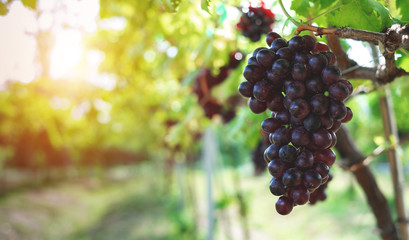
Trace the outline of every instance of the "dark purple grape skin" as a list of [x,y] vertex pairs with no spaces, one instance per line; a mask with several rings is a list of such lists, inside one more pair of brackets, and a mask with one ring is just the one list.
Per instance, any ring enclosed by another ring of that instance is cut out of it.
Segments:
[[310,134],[303,126],[299,126],[299,127],[294,128],[291,134],[291,141],[293,144],[293,145],[298,147],[302,146],[306,146],[310,141]]
[[334,120],[333,124],[331,128],[329,130],[334,132],[336,133],[339,129],[341,126],[342,122],[339,120]]
[[328,65],[330,66],[326,66],[322,71],[321,76],[323,83],[327,85],[328,86],[333,84],[339,81],[340,79],[341,74],[340,71],[338,67],[333,65]]
[[306,64],[308,65],[310,57],[312,56],[312,54],[305,52],[299,52],[295,54],[294,61],[296,63]]
[[303,126],[303,119],[300,119],[293,116],[292,117],[291,115],[290,122],[292,126],[292,127],[296,127]]
[[274,118],[268,118],[264,120],[261,125],[262,130],[266,132],[267,133],[272,133],[277,130],[277,129],[282,127],[282,123],[278,119]]
[[310,132],[314,132],[318,130],[321,126],[321,121],[320,116],[316,115],[318,114],[311,113],[304,119],[303,124],[306,130]]
[[347,113],[345,117],[341,120],[342,123],[346,123],[352,120],[353,116],[353,114],[352,110],[348,107],[346,107],[347,111]]
[[267,34],[265,38],[266,42],[269,47],[271,47],[272,42],[277,39],[280,38],[281,38],[281,36],[275,32],[271,32]]
[[305,51],[310,52],[308,51],[312,51],[315,47],[316,39],[313,37],[309,35],[303,35],[305,36],[301,36],[304,38],[305,42]]
[[310,77],[311,73],[311,72],[308,66],[304,64],[300,63],[296,63],[293,65],[292,74],[292,78],[297,81],[300,81],[304,82],[305,81]]
[[282,38],[278,38],[274,40],[271,44],[270,49],[274,51],[275,52],[276,52],[280,49],[284,47],[288,47],[288,44],[286,40]]
[[248,102],[249,107],[252,112],[256,114],[260,114],[264,112],[267,109],[266,104],[265,102],[261,102],[255,98],[253,97],[251,97]]
[[296,52],[305,50],[306,46],[306,42],[304,38],[301,36],[295,36],[291,38],[288,43],[289,47],[291,50]]
[[314,94],[323,93],[325,90],[325,86],[323,82],[321,80],[319,76],[313,76],[306,80],[306,88],[308,93],[310,94]]
[[257,61],[256,57],[250,57],[248,60],[247,65],[254,65],[262,67],[262,65]]
[[332,100],[330,103],[328,110],[329,114],[329,116],[336,120],[340,120],[344,119],[347,113],[347,110],[345,105],[343,102]]
[[334,53],[327,51],[326,52],[322,52],[322,53],[326,58],[327,56],[328,61],[328,65],[335,65],[336,61],[336,57]]
[[310,66],[312,74],[320,74],[327,65],[328,63],[327,59],[324,55],[320,54],[313,54],[309,60],[308,65]]
[[281,123],[285,125],[290,123],[291,118],[291,114],[286,110],[282,110],[282,111],[277,112],[275,117],[279,120],[281,121]]
[[286,92],[286,96],[290,98],[292,100],[299,98],[304,98],[306,95],[306,88],[303,82],[299,81],[290,81],[290,83],[285,88]]
[[276,53],[269,49],[263,49],[258,52],[256,56],[257,61],[263,66],[267,68],[271,67],[274,62],[278,57],[276,54]]
[[279,150],[281,146],[277,144],[271,144],[270,146],[265,149],[264,153],[264,157],[266,161],[267,162],[268,162],[279,157]]
[[329,118],[328,114],[324,114],[326,115],[321,115],[320,118],[322,127],[328,130],[333,126],[334,121],[330,116]]
[[336,157],[335,152],[330,149],[324,149],[316,151],[315,156],[315,160],[318,161],[325,163],[328,167],[330,167],[334,164]]
[[312,167],[314,163],[314,157],[312,153],[308,150],[306,149],[302,151],[301,151],[297,157],[295,162],[295,166],[300,169],[308,169]]
[[289,143],[291,139],[291,130],[284,127],[277,129],[272,135],[272,139],[274,143],[282,146]]
[[348,90],[349,90],[349,94],[351,95],[353,91],[353,86],[348,80],[342,79],[338,81],[342,83],[346,86],[347,86]]
[[268,80],[274,85],[278,87],[281,87],[283,84],[284,80],[285,80],[283,76],[280,76],[271,69],[266,71],[266,79]]
[[272,67],[272,71],[279,76],[286,76],[290,71],[290,64],[288,60],[284,59],[279,59],[275,61]]
[[253,96],[258,100],[262,102],[266,102],[268,100],[272,97],[274,87],[270,82],[266,80],[262,80],[254,84],[253,91]]
[[305,118],[310,112],[310,108],[308,102],[304,99],[300,98],[293,100],[288,110],[294,117],[301,119]]
[[327,112],[330,105],[330,100],[328,97],[321,93],[320,93],[311,97],[310,101],[311,111],[311,112],[315,113],[319,115],[323,115]]
[[331,145],[332,141],[332,137],[328,130],[322,128],[317,131],[313,133],[312,132],[311,138],[314,144],[315,145],[320,149],[325,149],[329,147]]
[[253,96],[253,86],[255,86],[251,83],[247,81],[245,81],[240,84],[238,89],[240,94],[244,97],[248,97],[248,98]]
[[287,191],[281,180],[281,178],[277,178],[273,177],[270,181],[269,188],[271,193],[276,196],[280,196],[284,194]]
[[283,99],[284,101],[284,97],[280,92],[276,92],[272,94],[272,96],[266,103],[267,108],[272,111],[276,112],[284,110]]
[[286,110],[288,110],[292,102],[292,100],[287,96],[285,96],[283,100],[283,105]]
[[329,97],[335,100],[340,101],[344,101],[349,95],[349,91],[348,87],[344,84],[340,82],[338,82],[329,86],[328,90],[329,94]]
[[282,181],[285,186],[290,188],[292,187],[296,187],[300,185],[302,183],[303,175],[302,171],[296,168],[288,168],[284,173],[282,177]]
[[284,174],[290,167],[290,165],[282,160],[277,158],[274,158],[269,162],[267,167],[269,172],[273,177],[281,179]]
[[318,188],[321,184],[322,182],[322,178],[321,174],[317,171],[313,169],[310,169],[304,172],[303,185],[309,189],[314,189]]
[[283,47],[279,49],[276,53],[280,58],[288,60],[290,62],[292,62],[294,59],[295,54],[294,51],[293,51],[288,47]]
[[297,149],[294,147],[290,145],[285,145],[281,147],[279,151],[279,158],[284,161],[290,163],[294,162],[297,157]]
[[256,57],[257,53],[262,50],[269,49],[265,47],[260,47],[258,48],[257,48],[253,51],[252,56],[252,57]]
[[325,178],[329,173],[329,167],[324,163],[319,161],[315,161],[313,165],[311,169],[312,169],[318,172],[321,176],[321,178]]
[[336,134],[332,131],[330,129],[329,133],[331,134],[332,140],[331,144],[329,148],[333,148],[337,143],[337,138]]
[[260,66],[254,65],[248,65],[244,68],[243,73],[243,75],[247,81],[248,81],[254,84],[255,83],[259,81],[264,77],[265,73],[265,72]]
[[281,215],[287,215],[292,211],[294,203],[293,200],[288,197],[284,196],[280,196],[282,197],[279,197],[275,205],[276,211]]
[[298,205],[303,205],[307,203],[310,197],[310,193],[307,188],[303,186],[298,186],[300,187],[297,187],[289,189],[289,194],[288,194],[291,199],[293,199],[294,203]]

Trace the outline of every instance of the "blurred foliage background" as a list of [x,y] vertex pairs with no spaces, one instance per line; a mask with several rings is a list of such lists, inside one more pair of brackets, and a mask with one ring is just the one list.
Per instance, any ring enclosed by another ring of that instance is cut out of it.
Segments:
[[[255,173],[252,163],[253,151],[262,139],[259,126],[267,114],[255,115],[247,108],[245,99],[237,96],[237,87],[243,79],[241,73],[249,54],[257,47],[265,46],[264,37],[253,43],[235,29],[247,1],[195,0],[170,1],[166,0],[130,1],[84,0],[78,1],[10,0],[0,2],[0,54],[0,223],[0,239],[205,239],[375,239],[375,222],[360,191],[356,187],[348,173],[335,166],[335,177],[326,201],[313,207],[301,207],[286,217],[278,216],[274,209],[275,198],[268,192],[268,176],[264,171]],[[321,26],[340,24],[367,30],[380,31],[392,23],[409,21],[409,4],[403,1],[366,1],[374,7],[370,11],[358,1],[314,1],[286,1],[285,6],[295,19],[304,20],[342,4],[340,8],[314,21]],[[377,147],[385,144],[377,91],[351,98],[347,104],[355,114],[348,126],[362,153],[369,154]],[[226,80],[212,89],[211,94],[222,106],[222,112],[233,110],[232,117],[227,122],[222,115],[207,116],[194,93],[195,80],[206,69],[213,75],[219,74],[237,49],[243,53],[244,59],[237,68],[228,70]],[[409,133],[409,115],[408,77],[401,77],[390,84],[400,137],[405,138]],[[274,31],[289,39],[296,27],[289,23],[277,2],[265,0],[265,6],[275,13]],[[344,40],[343,44],[351,58],[363,65],[373,66],[368,44]],[[380,155],[371,164],[393,209],[392,193],[385,155]],[[399,149],[407,183],[409,148],[403,145]],[[373,82],[358,79],[351,81],[356,89],[374,89]],[[409,61],[405,53],[399,51],[397,65],[409,70]],[[353,20],[354,13],[363,17],[362,21]]]

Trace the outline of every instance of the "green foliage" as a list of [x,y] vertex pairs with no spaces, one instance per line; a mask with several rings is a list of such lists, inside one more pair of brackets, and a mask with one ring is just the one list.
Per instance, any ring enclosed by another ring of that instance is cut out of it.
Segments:
[[396,7],[399,11],[399,13],[401,17],[400,19],[404,21],[409,22],[409,2],[405,0],[396,0]]
[[22,2],[24,6],[32,9],[36,9],[37,4],[37,0],[22,0]]

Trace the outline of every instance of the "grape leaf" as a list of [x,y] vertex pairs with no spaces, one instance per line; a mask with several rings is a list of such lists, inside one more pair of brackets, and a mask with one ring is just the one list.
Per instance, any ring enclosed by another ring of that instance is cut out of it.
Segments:
[[381,4],[373,0],[364,0],[360,1],[354,0],[349,0],[347,1],[343,1],[344,5],[338,9],[328,14],[328,20],[329,24],[339,27],[349,26],[350,27],[359,29],[379,32],[385,28],[390,26],[392,21],[389,11]]
[[37,5],[37,0],[22,0],[22,2],[24,6],[35,10]]
[[405,71],[409,71],[409,58],[404,55],[402,54],[404,53],[400,53],[403,55],[399,57],[396,61],[396,65],[401,68],[405,70]]
[[210,14],[209,7],[210,9],[210,4],[211,0],[201,0],[201,6],[202,10],[204,10]]
[[396,8],[399,9],[399,12],[401,16],[401,20],[405,21],[409,21],[409,2],[406,0],[396,0]]
[[295,11],[298,15],[307,17],[306,16],[308,15],[310,7],[309,2],[308,0],[296,0],[292,1],[290,9]]

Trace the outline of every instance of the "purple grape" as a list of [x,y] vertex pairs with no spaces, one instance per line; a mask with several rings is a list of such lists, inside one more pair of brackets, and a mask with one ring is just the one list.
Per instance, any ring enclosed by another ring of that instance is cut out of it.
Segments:
[[336,120],[340,120],[345,118],[347,113],[347,110],[345,105],[343,102],[332,100],[330,103],[328,110],[330,117],[331,117]]
[[330,133],[326,129],[322,128],[317,131],[313,133],[312,132],[311,138],[313,142],[319,149],[323,149],[327,148],[331,145],[332,141],[332,138]]
[[314,157],[312,153],[308,150],[306,149],[302,151],[301,151],[297,158],[295,162],[295,166],[298,168],[303,169],[308,169],[312,167],[314,163]]
[[329,133],[331,134],[332,140],[331,144],[329,148],[333,148],[337,143],[337,138],[336,134],[332,131],[330,129]]
[[272,67],[273,72],[279,76],[286,76],[290,71],[290,63],[285,59],[279,59],[275,61]]
[[252,56],[252,57],[256,57],[257,53],[262,50],[269,49],[265,47],[260,47],[258,48],[257,48],[253,51]]
[[308,103],[305,99],[299,98],[300,99],[295,99],[291,104],[288,110],[294,117],[301,119],[305,118],[310,112],[310,108]]
[[286,110],[281,111],[277,112],[275,117],[279,120],[281,121],[281,123],[285,125],[290,123],[291,118],[291,114]]
[[314,74],[320,74],[325,67],[327,66],[328,62],[325,56],[321,54],[315,54],[311,56],[308,63],[311,69],[311,72]]
[[272,111],[276,112],[284,110],[283,99],[284,101],[284,97],[280,92],[276,92],[272,94],[272,96],[266,103],[267,108]]
[[270,181],[270,183],[269,188],[271,193],[276,196],[280,196],[284,194],[287,191],[281,180],[281,178],[277,178],[273,177]]
[[325,86],[323,82],[321,80],[319,76],[315,75],[306,80],[306,88],[308,93],[310,94],[314,94],[323,93],[325,90]]
[[339,129],[341,126],[342,122],[339,120],[334,120],[333,124],[331,128],[329,130],[334,132],[336,133]]
[[299,63],[308,65],[310,57],[312,56],[312,54],[304,52],[299,52],[295,54],[294,61],[295,63]]
[[279,87],[283,85],[284,80],[283,76],[280,76],[272,70],[267,70],[266,73],[266,79],[272,83],[274,85]]
[[267,34],[265,38],[266,40],[267,45],[270,47],[271,47],[272,42],[277,39],[282,37],[278,34],[274,32],[271,32]]
[[310,197],[310,193],[307,188],[303,186],[298,186],[300,187],[296,187],[289,190],[289,197],[298,205],[303,205],[308,202],[308,201]]
[[295,54],[294,53],[289,47],[283,47],[279,49],[276,53],[280,58],[288,60],[290,62],[292,62],[294,59]]
[[254,57],[250,57],[248,60],[247,65],[255,65],[261,67],[263,67],[257,60],[255,56]]
[[270,146],[265,149],[264,154],[264,159],[268,162],[279,157],[279,150],[281,146],[277,144],[271,144]]
[[273,159],[268,163],[268,170],[271,175],[276,178],[280,178],[281,179],[285,172],[289,169],[290,165],[282,160],[277,158]]
[[290,145],[285,145],[281,147],[279,151],[279,158],[284,161],[290,163],[294,162],[297,157],[297,149],[294,147]]
[[264,102],[262,102],[253,97],[251,97],[248,102],[249,107],[252,112],[256,114],[258,114],[263,113],[266,109],[266,103]]
[[347,80],[343,79],[342,78],[339,82],[343,83],[346,87],[347,85],[348,91],[349,89],[349,94],[351,95],[353,91],[353,85]]
[[274,51],[275,52],[276,52],[280,49],[284,47],[287,47],[288,45],[287,41],[285,39],[281,38],[278,38],[274,40],[271,44],[270,49]]
[[263,49],[258,52],[256,56],[257,61],[263,66],[267,68],[271,67],[274,62],[278,57],[272,50],[268,49]]
[[330,66],[327,66],[323,69],[321,75],[323,83],[329,86],[339,81],[340,79],[341,74],[339,69],[338,67],[333,65],[328,65]]
[[292,100],[299,98],[304,98],[306,94],[306,89],[304,83],[300,81],[291,81],[287,87],[286,88],[286,96],[287,96]]
[[240,94],[244,97],[248,97],[248,98],[253,96],[253,86],[255,86],[251,83],[247,81],[245,81],[240,84],[238,89]]
[[322,52],[323,55],[327,58],[329,66],[330,65],[335,65],[336,61],[336,57],[334,53],[327,51],[326,52]]
[[274,118],[268,118],[264,120],[261,125],[262,130],[268,133],[272,133],[278,129],[278,128],[282,127],[282,123],[278,119]]
[[293,200],[288,197],[284,196],[280,196],[282,197],[279,197],[275,205],[276,210],[279,214],[283,215],[287,215],[292,211],[294,203]]
[[303,185],[309,189],[315,189],[319,187],[321,185],[322,181],[322,177],[319,172],[313,169],[310,169],[304,172]]
[[265,72],[260,66],[254,65],[248,65],[244,68],[243,73],[243,77],[244,75],[245,79],[254,84],[255,83],[259,81],[264,77],[265,73]]
[[334,121],[330,116],[329,118],[328,114],[325,114],[320,116],[321,124],[322,127],[328,130],[333,126]]
[[300,119],[293,116],[292,117],[291,115],[290,122],[292,126],[292,127],[296,127],[303,126],[303,119]]
[[303,177],[303,173],[299,170],[296,168],[288,168],[284,173],[282,177],[282,181],[285,186],[290,188],[293,187],[299,186],[302,182]]
[[313,162],[315,163],[313,164],[312,169],[316,171],[320,174],[322,178],[324,178],[328,175],[329,171],[329,167],[324,163],[319,161],[315,161],[317,162]]
[[277,129],[272,135],[273,142],[277,144],[282,146],[289,143],[291,139],[291,130],[284,127]]
[[349,95],[349,91],[348,87],[344,84],[340,82],[338,82],[331,85],[328,90],[329,92],[329,97],[335,100],[340,101],[344,101]]
[[310,73],[310,69],[307,65],[300,63],[295,63],[292,70],[292,78],[297,81],[303,81],[303,82],[307,80],[310,76],[311,72]]
[[305,42],[305,50],[309,52],[310,51],[312,51],[315,47],[316,39],[313,37],[309,35],[303,35],[305,36],[301,36],[304,38]]
[[301,36],[295,36],[291,38],[288,43],[290,49],[294,51],[301,51],[305,50],[306,46],[306,42],[304,38]]
[[330,167],[334,164],[336,157],[335,152],[330,149],[321,149],[323,150],[318,150],[315,154],[315,160],[318,161],[323,162],[329,167]]
[[351,109],[348,107],[346,107],[347,111],[347,113],[345,117],[341,120],[342,123],[346,123],[350,121],[353,117],[353,113]]
[[321,121],[320,116],[317,115],[313,113],[311,113],[304,119],[303,124],[306,130],[310,132],[314,132],[318,130],[321,126]]
[[320,93],[311,97],[310,101],[311,111],[311,112],[321,115],[325,114],[327,112],[330,105],[330,100],[328,97],[321,93]]
[[288,110],[292,102],[292,100],[287,96],[285,96],[283,100],[283,104],[284,108]]
[[294,128],[291,134],[291,141],[293,144],[294,145],[298,147],[305,146],[310,142],[310,134],[303,126],[299,126],[299,127]]
[[254,84],[253,91],[253,96],[258,100],[262,102],[266,102],[268,100],[272,97],[274,87],[269,81],[265,80],[262,80]]

